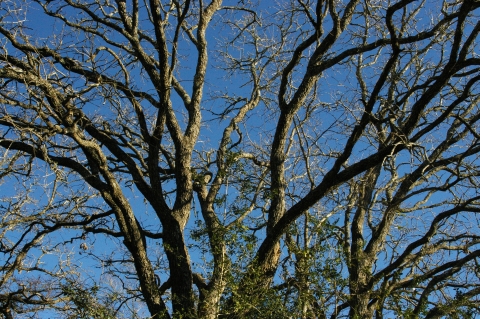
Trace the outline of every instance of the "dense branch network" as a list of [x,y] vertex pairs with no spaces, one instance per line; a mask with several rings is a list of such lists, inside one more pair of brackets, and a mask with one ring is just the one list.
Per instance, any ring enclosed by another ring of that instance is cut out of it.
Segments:
[[455,313],[467,317],[480,313],[478,302],[480,287],[479,101],[480,59],[478,49],[480,1],[452,1],[288,0],[272,3],[268,1],[112,0],[4,0],[0,5],[0,185],[3,195],[0,204],[0,314],[7,319],[51,310],[67,317],[110,318],[134,317],[173,318],[380,318],[387,316],[437,318]]

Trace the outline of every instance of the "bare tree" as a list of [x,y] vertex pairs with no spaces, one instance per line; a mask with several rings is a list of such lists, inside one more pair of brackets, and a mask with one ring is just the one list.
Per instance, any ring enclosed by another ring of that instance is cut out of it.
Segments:
[[230,1],[152,0],[5,0],[0,3],[0,144],[1,148],[0,313],[5,319],[53,311],[66,317],[232,318],[472,318],[480,315],[480,226],[479,159],[480,1],[476,0],[335,0]]

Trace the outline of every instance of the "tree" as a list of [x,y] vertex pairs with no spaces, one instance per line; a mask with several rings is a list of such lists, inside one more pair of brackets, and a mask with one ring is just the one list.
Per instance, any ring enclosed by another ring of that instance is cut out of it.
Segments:
[[480,314],[479,154],[480,1],[346,0],[221,1],[162,0],[5,0],[1,2],[0,113],[2,165],[0,314],[7,318],[54,312],[60,315],[87,318],[133,317],[166,318],[377,318],[395,316],[405,318],[474,318]]

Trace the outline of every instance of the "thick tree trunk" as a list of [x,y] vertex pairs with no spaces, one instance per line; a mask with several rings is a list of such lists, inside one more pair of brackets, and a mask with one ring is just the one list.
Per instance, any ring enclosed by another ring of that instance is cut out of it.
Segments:
[[183,319],[197,319],[194,300],[193,287],[193,279],[190,258],[185,244],[182,226],[180,222],[172,217],[168,222],[164,224],[164,231],[163,244],[169,264],[170,272],[170,277],[172,296],[172,306],[174,314],[181,314]]

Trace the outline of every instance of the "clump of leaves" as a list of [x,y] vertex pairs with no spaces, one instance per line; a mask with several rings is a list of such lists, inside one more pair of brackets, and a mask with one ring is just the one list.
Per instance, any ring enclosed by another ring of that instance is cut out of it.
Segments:
[[113,310],[109,304],[100,302],[102,299],[99,293],[99,286],[95,284],[90,287],[84,287],[80,284],[72,280],[67,280],[65,284],[63,284],[61,288],[63,293],[73,304],[67,319],[112,319],[116,318],[114,308]]

